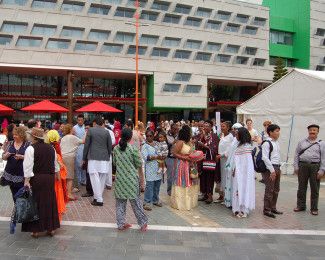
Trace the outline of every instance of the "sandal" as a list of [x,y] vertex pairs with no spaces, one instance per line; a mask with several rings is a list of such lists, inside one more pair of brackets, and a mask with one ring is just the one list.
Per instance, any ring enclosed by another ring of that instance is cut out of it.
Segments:
[[47,231],[47,235],[51,236],[52,238],[55,234],[55,231]]
[[31,237],[35,238],[35,239],[39,238],[39,233],[36,232],[34,233],[35,232],[31,233]]
[[68,201],[77,201],[79,199],[76,197],[72,197],[74,198],[68,197]]
[[141,227],[140,231],[142,232],[146,232],[148,227],[148,226],[149,225],[145,224]]
[[124,225],[124,226],[117,229],[120,231],[124,231],[132,227],[132,225],[127,223],[125,224]]
[[295,207],[293,211],[296,212],[301,212],[306,210],[307,209],[303,208],[296,207],[296,209]]

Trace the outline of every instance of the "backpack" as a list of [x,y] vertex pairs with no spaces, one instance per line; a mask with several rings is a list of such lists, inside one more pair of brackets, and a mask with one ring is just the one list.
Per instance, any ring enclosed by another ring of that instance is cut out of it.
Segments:
[[267,168],[263,160],[262,159],[262,145],[266,142],[268,142],[270,146],[269,159],[271,159],[271,154],[273,150],[273,146],[271,142],[272,141],[266,140],[264,141],[263,141],[259,148],[259,150],[256,156],[255,156],[257,149],[255,148],[252,152],[253,160],[254,164],[254,168],[256,172],[261,173],[267,172]]

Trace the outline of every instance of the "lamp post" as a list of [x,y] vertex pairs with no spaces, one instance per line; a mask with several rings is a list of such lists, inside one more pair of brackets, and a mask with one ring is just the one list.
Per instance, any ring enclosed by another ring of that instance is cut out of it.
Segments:
[[[139,21],[140,17],[139,10],[139,0],[137,0],[135,1],[135,5],[136,11],[134,16],[135,20],[135,23],[128,22],[124,23],[130,25],[135,25],[136,29],[136,42],[135,55],[136,69],[135,67],[136,73],[135,102],[135,124],[136,128],[138,126],[139,114],[139,29],[140,25]],[[141,26],[150,26],[147,24],[141,24]]]

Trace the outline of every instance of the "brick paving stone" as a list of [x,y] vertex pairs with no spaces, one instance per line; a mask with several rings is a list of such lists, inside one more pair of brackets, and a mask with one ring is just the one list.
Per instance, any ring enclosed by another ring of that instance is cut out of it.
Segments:
[[[293,176],[282,176],[281,187],[278,203],[278,209],[284,211],[284,215],[279,216],[275,219],[265,218],[262,213],[263,205],[264,185],[256,181],[256,210],[246,219],[238,219],[232,216],[232,212],[221,205],[217,204],[206,205],[204,202],[199,202],[199,206],[191,211],[179,211],[172,209],[169,205],[169,197],[166,193],[166,184],[162,185],[161,190],[161,198],[164,205],[161,209],[156,207],[150,212],[146,212],[149,218],[149,224],[154,225],[214,227],[237,228],[274,229],[321,230],[325,230],[325,218],[321,216],[325,213],[325,185],[321,186],[320,192],[319,209],[320,215],[316,217],[310,215],[308,211],[294,214],[293,209],[295,207],[296,199],[297,179]],[[67,207],[67,211],[62,220],[73,221],[92,222],[115,223],[115,204],[113,191],[104,190],[104,207],[93,207],[90,203],[92,198],[80,198],[75,202],[70,202]],[[12,198],[8,187],[0,187],[0,216],[10,217],[12,209]],[[96,236],[105,234],[100,230],[101,233],[96,234],[90,233],[83,239],[88,242],[98,242]],[[136,220],[129,205],[127,208],[127,221],[136,225]],[[4,237],[8,229],[5,226],[0,232],[0,240]],[[83,229],[93,230],[87,227],[74,227],[74,232],[78,232]],[[83,186],[81,192],[77,194],[79,196],[85,191]],[[118,234],[113,233],[106,236],[117,236]],[[174,232],[172,238],[180,235]],[[307,198],[307,209],[309,206],[309,202]],[[309,193],[306,197],[309,198]]]

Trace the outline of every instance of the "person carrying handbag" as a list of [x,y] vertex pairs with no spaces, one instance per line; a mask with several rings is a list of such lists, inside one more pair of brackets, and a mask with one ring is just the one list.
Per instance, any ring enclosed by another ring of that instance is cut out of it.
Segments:
[[219,138],[217,134],[213,133],[213,128],[212,130],[213,125],[212,121],[206,120],[204,124],[204,135],[202,139],[196,142],[197,147],[204,152],[206,156],[203,162],[202,168],[202,172],[200,176],[200,184],[201,196],[198,201],[204,201],[208,204],[213,203],[213,194],[214,182],[220,183],[220,170],[219,163],[217,158],[218,152]]

